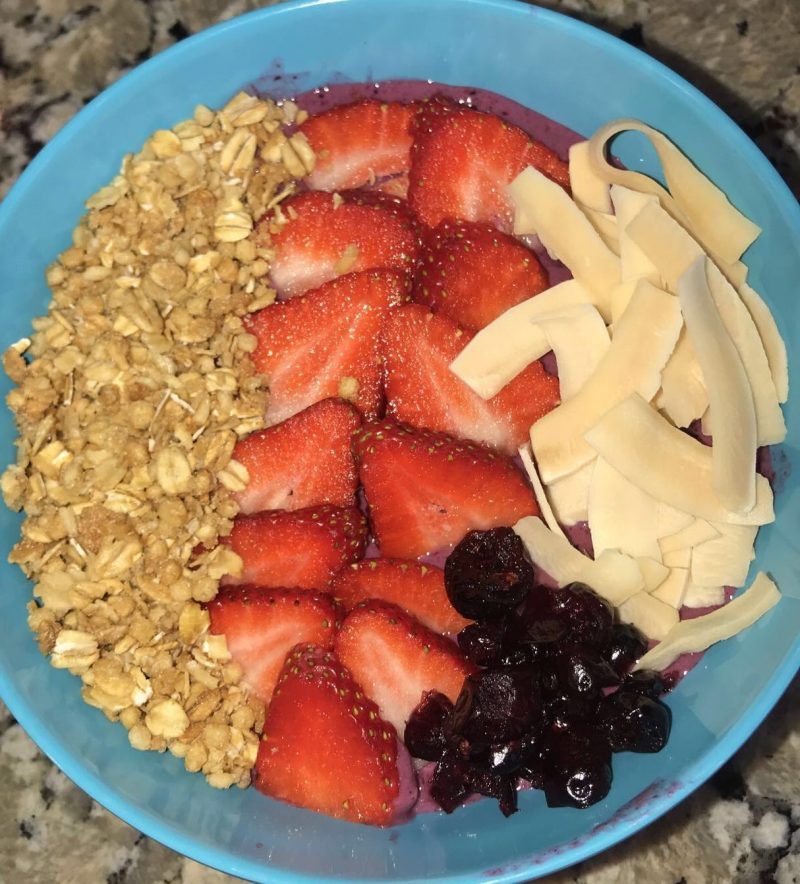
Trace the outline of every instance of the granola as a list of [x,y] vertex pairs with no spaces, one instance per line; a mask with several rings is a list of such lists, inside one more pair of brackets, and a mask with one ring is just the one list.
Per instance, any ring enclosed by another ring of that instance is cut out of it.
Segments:
[[47,314],[33,321],[33,335],[14,344],[3,356],[3,367],[16,385],[7,398],[19,428],[16,462],[2,475],[1,488],[8,507],[25,512],[22,535],[9,556],[33,582],[35,599],[28,604],[30,626],[52,664],[81,677],[83,699],[126,727],[132,747],[174,753],[190,771],[202,771],[214,787],[248,786],[264,717],[263,703],[249,696],[222,636],[209,634],[209,616],[201,605],[215,596],[221,576],[241,572],[240,558],[216,540],[230,531],[237,508],[232,494],[247,485],[247,469],[230,459],[236,440],[262,425],[267,392],[248,357],[256,341],[243,327],[242,316],[270,304],[276,296],[266,280],[272,251],[252,236],[255,221],[294,190],[296,180],[311,171],[315,158],[303,136],[285,134],[283,124],[298,122],[298,107],[239,93],[219,113],[198,105],[192,118],[153,134],[138,153],[126,156],[116,177],[86,202],[88,211],[73,233],[73,243],[46,272],[53,297]]

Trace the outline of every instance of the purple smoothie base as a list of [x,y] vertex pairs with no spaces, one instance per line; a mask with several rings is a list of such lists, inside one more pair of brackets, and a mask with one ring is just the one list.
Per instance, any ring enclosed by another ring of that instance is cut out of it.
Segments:
[[[404,102],[421,101],[436,95],[443,95],[467,106],[496,115],[517,126],[555,151],[565,161],[571,145],[584,140],[583,136],[538,113],[494,92],[470,87],[438,84],[430,81],[397,80],[378,83],[336,83],[298,94],[293,98],[299,107],[313,115],[340,105],[369,98]],[[405,822],[415,814],[441,810],[429,792],[435,763],[429,762],[416,769],[402,742],[398,740],[398,763],[400,782],[400,793],[395,803],[395,822]],[[571,278],[570,272],[564,265],[550,257],[536,237],[527,237],[523,240],[536,254],[546,271],[551,286]],[[704,652],[681,655],[664,672],[671,689],[701,661]],[[589,556],[593,555],[591,536],[586,522],[581,522],[564,530],[573,545]],[[769,448],[758,450],[757,470],[774,485],[775,474]],[[419,557],[419,561],[442,569],[452,546]],[[695,609],[684,607],[680,610],[680,620],[689,620],[711,612],[720,605]],[[558,585],[548,574],[535,567],[536,580],[542,584],[554,588]],[[558,374],[553,354],[547,354],[542,360],[548,373]],[[689,431],[708,446],[712,441],[701,433],[698,420]],[[381,554],[378,546],[372,541],[365,552],[365,558],[377,558]],[[726,604],[733,596],[736,590],[726,586]],[[465,801],[465,805],[481,800],[481,796],[473,795]],[[360,492],[359,505],[366,514],[366,502]],[[523,782],[519,790],[529,789],[530,785]]]

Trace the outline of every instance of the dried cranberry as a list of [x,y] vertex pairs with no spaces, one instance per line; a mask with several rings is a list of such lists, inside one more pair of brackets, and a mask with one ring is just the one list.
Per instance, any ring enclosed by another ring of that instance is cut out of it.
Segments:
[[475,620],[490,620],[502,618],[516,608],[523,600],[533,585],[534,572],[522,542],[511,528],[496,528],[488,531],[471,531],[464,537],[447,558],[444,571],[446,590],[453,607],[463,616]]
[[606,648],[606,658],[619,676],[626,672],[647,649],[648,642],[645,636],[633,625],[624,623],[617,623],[612,626],[610,639]]
[[565,620],[568,624],[571,638],[575,641],[601,646],[605,645],[610,637],[613,624],[613,608],[588,586],[579,582],[574,582],[553,593],[553,613]]
[[453,738],[459,741],[463,751],[473,758],[485,756],[492,745],[521,737],[541,721],[542,712],[538,680],[535,672],[528,668],[483,670],[467,677],[455,705],[452,720]]
[[451,813],[464,802],[471,790],[467,783],[468,762],[452,751],[447,751],[438,762],[431,780],[431,796],[445,812]]
[[484,766],[492,773],[503,775],[513,773],[536,761],[540,755],[538,734],[529,733],[521,737],[491,746]]
[[468,769],[466,774],[467,782],[471,790],[485,796],[497,799],[501,810],[506,818],[517,811],[517,777],[510,775],[502,775],[482,770],[473,765]]
[[542,761],[542,778],[546,801],[549,807],[560,807],[565,806],[585,808],[601,800],[608,794],[612,782],[611,751],[603,736],[587,726],[581,729],[577,724],[570,729],[558,732],[548,731],[544,738]]
[[491,621],[493,622],[474,623],[467,626],[458,635],[458,645],[466,658],[477,665],[488,666],[498,662],[503,652],[503,645],[506,629],[506,621]]
[[435,691],[429,691],[424,694],[421,701],[411,714],[406,724],[404,735],[404,744],[412,756],[434,762],[440,758],[446,747],[445,729],[453,710],[453,703],[444,695]]
[[619,691],[606,698],[600,706],[599,722],[614,752],[627,751],[642,753],[652,753],[660,751],[667,743],[671,727],[671,711],[668,707],[656,699],[631,691]]

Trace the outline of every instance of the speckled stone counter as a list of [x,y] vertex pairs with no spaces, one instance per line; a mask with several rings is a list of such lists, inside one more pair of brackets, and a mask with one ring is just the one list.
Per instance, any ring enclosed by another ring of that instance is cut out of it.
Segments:
[[[744,748],[705,786],[650,828],[605,854],[549,880],[585,884],[707,884],[717,882],[795,884],[800,880],[800,679],[796,682]],[[43,0],[0,0],[0,193],[2,197],[37,150],[96,93],[138,63],[184,37],[217,21],[265,4],[252,0]],[[800,194],[800,1],[792,0],[555,0],[545,4],[600,26],[645,49],[688,78],[732,115],[773,161],[795,192]],[[0,703],[0,884],[216,884],[234,879],[198,865],[141,835],[94,803],[44,758]]]

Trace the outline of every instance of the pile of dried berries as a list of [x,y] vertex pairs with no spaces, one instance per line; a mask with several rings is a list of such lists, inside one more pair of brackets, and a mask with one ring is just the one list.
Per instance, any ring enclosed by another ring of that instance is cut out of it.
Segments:
[[313,169],[314,156],[302,134],[287,135],[283,129],[302,114],[291,101],[282,106],[240,92],[218,113],[199,105],[192,119],[154,134],[138,154],[125,156],[119,175],[86,203],[89,211],[73,233],[73,244],[46,272],[53,298],[47,315],[34,321],[34,335],[15,344],[4,356],[4,368],[17,386],[7,397],[19,427],[17,462],[1,478],[7,506],[26,513],[21,536],[10,557],[35,584],[28,620],[51,663],[82,677],[84,699],[127,727],[131,744],[138,749],[169,750],[216,787],[248,786],[263,721],[263,705],[240,688],[241,668],[230,659],[224,636],[208,634],[209,618],[202,605],[216,595],[220,576],[240,570],[241,560],[216,538],[229,533],[237,507],[231,494],[247,485],[247,470],[230,458],[237,439],[261,426],[267,395],[248,358],[257,341],[243,327],[241,317],[270,303],[276,295],[266,281],[272,253],[251,237],[255,221],[295,190],[294,181]]

